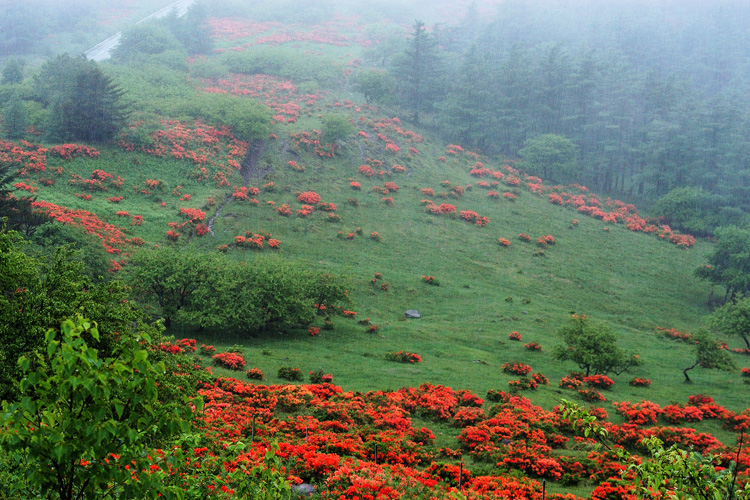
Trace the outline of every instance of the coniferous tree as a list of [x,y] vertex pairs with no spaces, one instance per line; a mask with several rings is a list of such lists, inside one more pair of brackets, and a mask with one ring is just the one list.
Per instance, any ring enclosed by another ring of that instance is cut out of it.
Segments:
[[105,142],[112,139],[124,124],[127,113],[122,101],[123,91],[94,62],[82,57],[73,58],[66,54],[57,57],[44,65],[34,81],[35,98],[48,109],[48,118],[46,138],[51,141],[70,141]]
[[2,73],[2,83],[7,84],[17,84],[23,82],[23,75],[22,66],[20,62],[14,57],[9,58],[4,67]]
[[28,114],[23,101],[20,97],[18,93],[14,91],[11,95],[9,100],[4,108],[2,113],[5,131],[8,137],[12,139],[19,139],[24,137],[28,121]]
[[413,27],[414,31],[405,51],[401,55],[396,65],[396,77],[399,82],[404,105],[407,109],[411,111],[414,122],[420,123],[420,113],[431,111],[434,104],[441,93],[440,77],[440,60],[435,39],[427,30],[423,21],[416,21]]

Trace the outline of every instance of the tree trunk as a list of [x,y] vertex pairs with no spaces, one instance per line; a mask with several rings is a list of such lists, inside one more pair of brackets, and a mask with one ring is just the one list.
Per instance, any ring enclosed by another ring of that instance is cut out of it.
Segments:
[[689,377],[687,372],[690,370],[691,370],[696,367],[699,363],[700,362],[696,362],[696,363],[689,367],[684,369],[683,372],[683,373],[685,377],[685,383],[692,383],[692,381]]

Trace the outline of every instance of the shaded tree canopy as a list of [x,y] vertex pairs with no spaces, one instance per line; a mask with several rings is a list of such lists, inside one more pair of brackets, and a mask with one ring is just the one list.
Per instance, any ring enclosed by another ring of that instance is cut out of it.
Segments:
[[122,101],[123,91],[111,78],[104,74],[98,65],[82,56],[74,58],[65,53],[44,64],[34,80],[34,98],[44,105],[48,112],[48,121],[45,135],[48,140],[58,142],[66,141],[105,142],[111,140],[124,125],[127,117],[126,108]]
[[708,369],[717,369],[726,371],[730,371],[736,369],[736,365],[727,350],[721,348],[720,343],[707,332],[703,331],[695,334],[694,338],[695,344],[695,363],[683,370],[686,384],[692,382],[687,372],[699,366]]
[[577,157],[578,147],[571,141],[563,136],[555,134],[543,134],[526,141],[523,148],[519,151],[519,155],[522,159],[520,166],[531,174],[540,176],[545,179],[560,180],[573,178],[578,169]]
[[750,298],[746,297],[739,297],[735,302],[731,302],[716,310],[710,317],[710,325],[713,330],[722,334],[741,338],[745,343],[748,349],[750,349]]
[[724,286],[726,290],[725,299],[733,299],[739,294],[747,295],[750,290],[750,230],[732,226],[717,229],[715,234],[716,240],[713,251],[708,257],[708,264],[697,269],[696,275],[717,285]]
[[639,363],[638,356],[634,355],[630,356],[617,346],[617,336],[607,325],[591,323],[585,315],[573,315],[571,322],[566,326],[560,328],[557,333],[565,341],[565,346],[558,346],[554,353],[555,358],[562,361],[574,361],[580,369],[585,371],[587,377],[590,373],[599,374],[606,374],[610,372],[620,374]]

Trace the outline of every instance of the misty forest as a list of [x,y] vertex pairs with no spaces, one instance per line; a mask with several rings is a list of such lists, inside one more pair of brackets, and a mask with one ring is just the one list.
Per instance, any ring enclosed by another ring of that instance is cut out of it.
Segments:
[[559,0],[343,0],[250,2],[238,0],[31,0],[1,4],[0,22],[0,499],[320,499],[335,500],[458,499],[582,500],[750,499],[750,102],[750,3],[733,0]]

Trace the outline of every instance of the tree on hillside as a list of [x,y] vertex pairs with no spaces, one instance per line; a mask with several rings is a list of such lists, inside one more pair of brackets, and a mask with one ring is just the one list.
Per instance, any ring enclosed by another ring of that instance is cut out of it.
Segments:
[[680,187],[672,190],[657,200],[652,211],[664,217],[666,224],[695,236],[711,236],[718,226],[737,223],[742,215],[742,211],[738,209],[733,210],[723,198],[701,188],[691,187]]
[[165,326],[169,327],[180,314],[192,306],[195,292],[200,288],[210,286],[213,281],[220,279],[222,267],[215,257],[188,251],[180,251],[168,248],[162,248],[155,250],[138,252],[132,259],[128,268],[128,281],[144,303],[150,303],[158,307],[157,313],[164,319]]
[[21,83],[23,80],[23,72],[22,65],[16,57],[9,57],[2,71],[2,84],[9,84],[13,85]]
[[395,82],[392,77],[382,70],[370,69],[360,71],[355,77],[354,82],[354,89],[363,94],[367,104],[390,102],[395,86]]
[[206,7],[203,2],[195,2],[183,17],[178,17],[177,12],[174,8],[166,18],[162,21],[175,37],[179,41],[189,54],[205,54],[211,51],[213,44],[211,36],[211,29],[206,23],[208,15]]
[[140,61],[146,56],[150,56],[160,54],[172,50],[177,50],[182,48],[181,44],[169,28],[158,21],[150,21],[137,24],[123,32],[119,42],[112,52],[112,58],[118,61]]
[[420,113],[430,111],[441,92],[441,83],[440,79],[441,65],[436,40],[427,30],[423,21],[415,21],[412,35],[405,50],[400,56],[395,65],[395,76],[399,84],[404,106],[413,113],[413,122],[420,123]]
[[3,123],[7,137],[11,139],[20,139],[24,137],[26,133],[26,129],[28,122],[28,113],[24,103],[17,91],[13,91],[7,103],[3,109],[2,116]]
[[439,106],[442,113],[442,125],[450,135],[454,141],[468,147],[486,151],[493,143],[499,128],[498,114],[497,109],[500,105],[491,75],[493,66],[485,54],[480,54],[476,46],[472,46],[465,55],[457,75],[452,81],[450,91],[445,99]]
[[47,129],[45,133],[47,139],[54,142],[70,141],[105,142],[113,139],[125,123],[127,112],[122,101],[123,91],[111,78],[107,76],[95,62],[87,60],[84,56],[73,58],[65,53],[44,64],[34,81],[34,98],[40,102],[47,108],[48,116]]
[[590,373],[599,374],[605,374],[612,372],[618,375],[639,364],[638,355],[629,356],[617,346],[617,336],[607,325],[591,323],[585,315],[574,315],[570,323],[566,326],[560,328],[557,333],[565,341],[565,346],[558,346],[554,352],[554,357],[561,361],[574,361],[580,369],[585,371],[587,377]]
[[750,349],[750,298],[746,297],[740,297],[735,302],[731,302],[716,310],[710,317],[710,325],[713,330],[721,334],[739,337],[745,342],[748,349]]
[[547,179],[560,181],[572,178],[580,169],[577,161],[578,147],[566,137],[554,134],[543,134],[526,141],[522,149],[518,153],[521,158],[520,167],[529,173]]
[[750,230],[733,226],[718,228],[715,233],[716,241],[713,252],[708,256],[708,264],[697,269],[696,275],[717,285],[724,286],[726,290],[724,301],[735,299],[738,294],[747,295],[750,290]]
[[708,369],[717,369],[726,371],[730,371],[736,369],[736,365],[727,350],[721,348],[718,341],[706,332],[699,332],[694,336],[695,346],[695,363],[683,370],[685,378],[685,383],[690,383],[692,382],[688,375],[689,371],[699,366]]
[[345,139],[356,131],[355,127],[347,117],[339,114],[327,114],[322,118],[321,143],[330,147],[332,152],[335,153],[336,143]]

